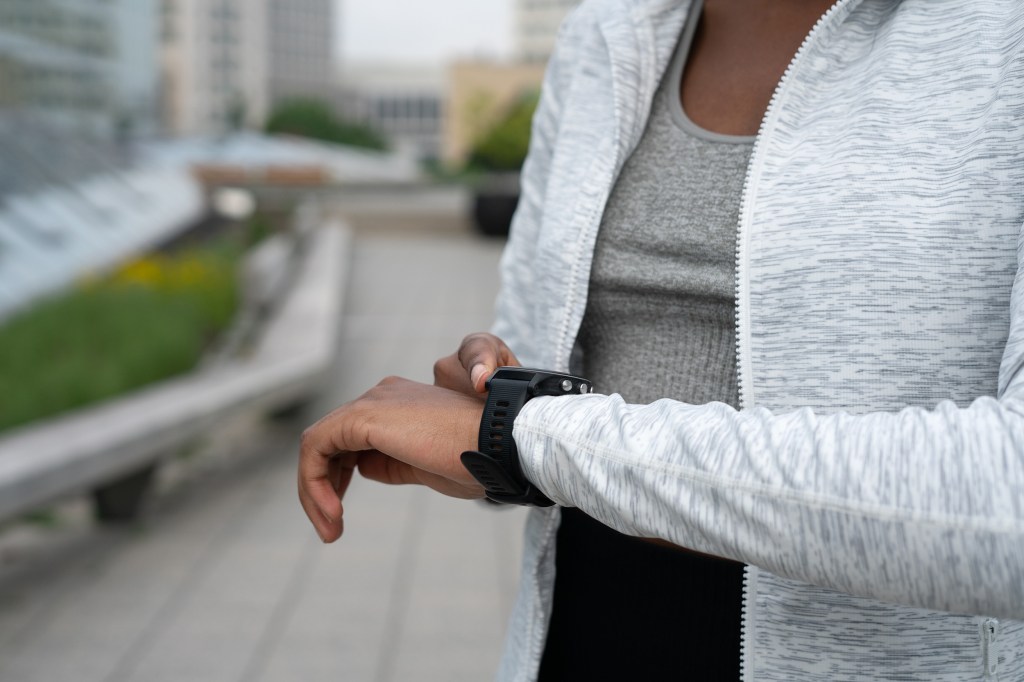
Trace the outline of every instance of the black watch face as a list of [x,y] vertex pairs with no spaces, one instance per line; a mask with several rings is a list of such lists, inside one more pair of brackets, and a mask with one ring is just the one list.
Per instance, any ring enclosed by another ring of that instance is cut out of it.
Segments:
[[520,367],[498,367],[488,380],[498,379],[515,380],[527,382],[531,381],[535,375],[547,373],[543,370]]
[[577,394],[585,394],[593,392],[593,385],[589,380],[569,374],[538,369],[519,367],[499,367],[488,380],[486,388],[490,389],[490,383],[495,380],[520,381],[529,385],[529,396],[536,396],[540,395],[551,396]]

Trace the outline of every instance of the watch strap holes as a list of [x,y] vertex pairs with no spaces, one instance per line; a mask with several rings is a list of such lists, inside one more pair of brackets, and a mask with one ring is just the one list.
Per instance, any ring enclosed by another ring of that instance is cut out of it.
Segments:
[[491,427],[495,429],[503,429],[505,425],[504,422],[500,421],[495,421],[491,423]]
[[497,407],[502,407],[506,408],[510,405],[509,401],[505,400],[495,402]]

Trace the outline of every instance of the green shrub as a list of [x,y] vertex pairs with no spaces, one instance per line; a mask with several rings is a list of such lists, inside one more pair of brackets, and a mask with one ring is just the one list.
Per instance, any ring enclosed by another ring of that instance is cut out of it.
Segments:
[[265,128],[267,133],[285,133],[340,144],[379,150],[386,150],[387,144],[383,137],[368,126],[343,121],[337,118],[325,103],[309,99],[297,99],[284,102],[276,107],[268,119]]
[[81,284],[72,291],[46,301],[6,322],[0,329],[0,430],[98,401],[192,369],[213,340],[231,323],[239,298],[236,275],[239,252],[236,248],[222,246],[192,250],[174,255],[148,256],[128,264],[110,276]]
[[524,95],[515,102],[497,124],[485,133],[473,146],[468,163],[470,169],[490,171],[515,171],[520,169],[526,157],[529,143],[532,119],[540,95],[534,91]]

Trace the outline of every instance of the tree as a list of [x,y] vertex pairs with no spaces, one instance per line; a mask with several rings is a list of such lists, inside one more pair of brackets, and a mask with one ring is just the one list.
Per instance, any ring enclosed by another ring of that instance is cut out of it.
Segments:
[[529,143],[532,119],[539,99],[539,92],[530,92],[523,95],[514,103],[496,125],[481,136],[473,147],[468,162],[469,168],[489,171],[516,171],[520,169],[525,159]]
[[290,134],[345,145],[380,150],[386,150],[387,144],[383,137],[368,126],[344,121],[337,118],[326,104],[320,101],[311,99],[296,99],[283,102],[275,108],[269,117],[265,127],[266,132]]

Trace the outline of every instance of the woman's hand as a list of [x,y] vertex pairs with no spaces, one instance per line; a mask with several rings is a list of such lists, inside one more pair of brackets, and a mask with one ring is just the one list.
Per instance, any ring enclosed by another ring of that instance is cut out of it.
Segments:
[[390,376],[359,398],[336,409],[308,428],[302,435],[298,471],[298,487],[300,503],[324,542],[335,541],[343,532],[343,507],[341,501],[356,468],[366,478],[389,484],[421,483],[450,496],[464,498],[483,498],[483,489],[462,465],[460,456],[463,451],[475,449],[483,407],[481,399],[458,392]]
[[486,379],[500,366],[520,366],[520,362],[508,347],[500,338],[488,333],[474,333],[465,337],[457,351],[453,354],[439,359],[434,366],[434,385],[470,395],[482,396],[486,390]]

